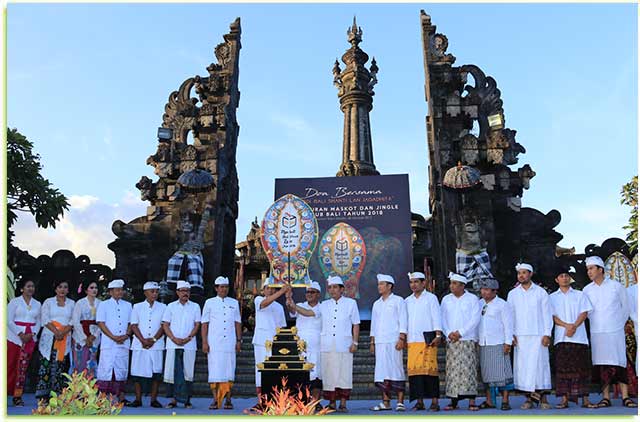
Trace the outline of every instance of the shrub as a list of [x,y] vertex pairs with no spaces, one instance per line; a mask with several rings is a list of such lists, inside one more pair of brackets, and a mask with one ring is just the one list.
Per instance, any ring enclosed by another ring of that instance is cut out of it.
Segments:
[[31,412],[35,415],[117,415],[122,411],[123,404],[114,404],[112,397],[109,397],[104,393],[99,392],[96,385],[96,380],[89,376],[87,377],[86,371],[79,372],[74,372],[71,376],[67,374],[62,374],[69,380],[67,386],[58,394],[51,392],[49,400],[41,399],[38,403],[38,407]]

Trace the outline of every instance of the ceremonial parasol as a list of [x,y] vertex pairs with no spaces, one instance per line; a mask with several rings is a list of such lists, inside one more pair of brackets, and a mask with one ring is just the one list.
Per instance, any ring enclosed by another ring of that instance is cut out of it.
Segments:
[[481,183],[480,176],[480,172],[474,167],[463,165],[458,161],[458,165],[447,170],[443,178],[443,185],[448,188],[459,190],[472,188]]
[[183,190],[189,193],[199,193],[211,191],[215,185],[213,176],[208,171],[201,169],[193,169],[184,173],[178,178],[177,183]]

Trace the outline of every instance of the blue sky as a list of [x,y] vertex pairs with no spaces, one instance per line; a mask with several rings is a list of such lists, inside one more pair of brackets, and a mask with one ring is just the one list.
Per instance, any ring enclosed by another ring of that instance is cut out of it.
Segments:
[[237,15],[242,18],[238,160],[240,191],[239,240],[244,237],[254,216],[261,217],[273,199],[274,178],[334,176],[341,161],[342,118],[331,74],[333,63],[347,48],[346,31],[355,14],[364,32],[362,48],[376,59],[380,69],[371,118],[375,163],[382,174],[409,173],[412,211],[428,215],[428,160],[425,129],[424,77],[419,11],[424,8],[440,31],[449,37],[449,52],[457,57],[456,65],[475,64],[497,80],[504,104],[507,126],[518,131],[517,139],[526,149],[516,168],[528,162],[537,174],[523,198],[523,205],[546,212],[555,208],[563,214],[557,230],[565,236],[560,245],[581,250],[589,243],[599,243],[611,236],[623,236],[630,209],[619,204],[620,187],[637,173],[637,6],[630,4],[406,4],[402,5],[368,4],[277,5],[257,4],[64,4],[8,4],[7,33],[7,122],[32,140],[44,163],[44,174],[72,200],[72,208],[56,230],[36,229],[30,218],[22,218],[16,226],[16,244],[36,255],[64,248],[91,256],[92,261],[114,265],[113,255],[105,245],[115,238],[110,229],[113,219],[129,220],[146,213],[134,185],[143,174],[156,179],[145,159],[156,151],[156,134],[168,95],[190,76],[207,74],[205,68],[214,60],[213,50]]

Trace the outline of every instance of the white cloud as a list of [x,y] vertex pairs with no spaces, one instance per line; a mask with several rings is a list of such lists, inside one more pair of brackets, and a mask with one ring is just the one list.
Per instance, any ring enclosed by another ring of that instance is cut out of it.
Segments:
[[111,229],[112,223],[118,219],[128,222],[137,217],[144,215],[146,204],[140,200],[130,191],[126,191],[122,200],[115,204],[107,203],[94,196],[88,195],[73,195],[69,197],[70,208],[56,225],[56,229],[44,229],[37,227],[31,215],[22,214],[12,229],[15,231],[14,245],[37,257],[42,254],[50,255],[60,249],[69,249],[77,256],[82,255],[88,255],[92,263],[104,264],[113,267],[115,263],[115,256],[106,246],[116,238]]
[[89,195],[74,195],[69,198],[70,209],[84,210],[100,199],[96,197]]

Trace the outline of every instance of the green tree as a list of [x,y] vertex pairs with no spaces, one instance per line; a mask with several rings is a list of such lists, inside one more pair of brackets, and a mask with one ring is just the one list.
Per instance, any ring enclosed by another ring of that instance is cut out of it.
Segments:
[[69,204],[66,197],[46,179],[39,173],[42,169],[39,155],[33,152],[33,144],[15,129],[7,129],[7,215],[8,239],[10,244],[13,234],[10,229],[17,219],[17,211],[27,212],[33,215],[38,226],[43,228],[54,227],[68,208]]
[[621,192],[622,198],[621,203],[632,207],[631,215],[628,224],[622,228],[629,231],[626,238],[626,240],[630,246],[632,253],[637,252],[638,240],[638,176],[634,176],[630,182],[623,185]]

